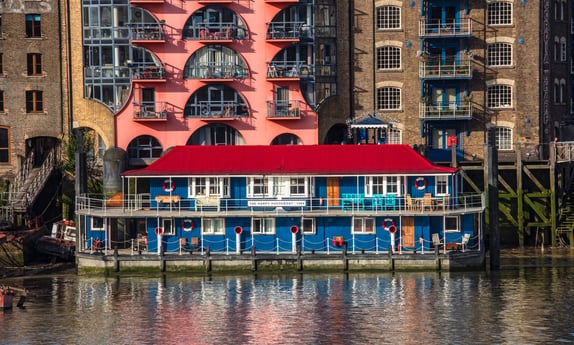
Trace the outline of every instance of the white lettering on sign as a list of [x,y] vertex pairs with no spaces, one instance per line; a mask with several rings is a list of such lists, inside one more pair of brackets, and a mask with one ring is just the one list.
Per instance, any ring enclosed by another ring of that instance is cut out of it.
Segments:
[[306,206],[306,200],[291,200],[293,201],[287,200],[248,200],[248,207],[302,207]]

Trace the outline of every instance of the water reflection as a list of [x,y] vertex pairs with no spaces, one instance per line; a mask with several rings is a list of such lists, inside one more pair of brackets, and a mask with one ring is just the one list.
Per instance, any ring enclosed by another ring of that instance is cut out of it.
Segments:
[[0,313],[0,344],[366,344],[392,344],[447,343],[451,344],[532,343],[574,342],[573,267],[520,269],[491,273],[422,273],[342,274],[218,277],[207,278],[173,277],[149,278],[97,278],[68,276],[16,279],[9,282],[31,290],[26,309]]

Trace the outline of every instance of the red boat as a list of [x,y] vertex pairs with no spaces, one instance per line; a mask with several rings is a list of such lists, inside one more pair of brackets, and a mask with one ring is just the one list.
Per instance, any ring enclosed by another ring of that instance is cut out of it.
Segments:
[[52,230],[50,235],[43,236],[36,242],[36,250],[42,253],[54,256],[68,261],[73,260],[75,254],[76,244],[76,227],[73,221],[62,220],[57,222],[52,225]]

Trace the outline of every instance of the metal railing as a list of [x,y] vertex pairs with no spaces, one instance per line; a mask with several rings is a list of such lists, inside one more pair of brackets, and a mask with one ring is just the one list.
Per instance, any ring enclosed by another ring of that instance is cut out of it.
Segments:
[[421,18],[419,22],[419,36],[424,37],[438,37],[461,36],[471,36],[472,32],[472,27],[470,18],[455,19],[443,21],[441,20],[432,20],[425,18]]
[[268,40],[283,39],[294,39],[307,38],[312,37],[313,32],[312,27],[304,22],[299,21],[297,22],[284,21],[286,22],[274,21],[276,22],[267,23],[268,27],[266,37]]
[[313,73],[313,67],[300,61],[273,61],[268,63],[267,74],[267,79],[284,78],[303,78],[311,76]]
[[130,25],[130,40],[148,40],[152,41],[159,40],[165,40],[165,35],[163,31],[163,25],[158,23],[151,23],[147,24],[136,24]]
[[249,74],[248,67],[237,64],[221,63],[200,63],[185,67],[185,74],[186,78],[193,79],[246,79]]
[[444,119],[448,120],[457,119],[472,119],[472,104],[469,102],[462,102],[460,103],[453,103],[437,105],[431,105],[424,103],[419,103],[419,119]]
[[133,118],[140,120],[150,120],[167,119],[167,102],[163,101],[159,102],[154,102],[148,103],[144,102],[140,103],[134,102],[133,105]]
[[225,40],[240,40],[248,38],[247,29],[243,26],[239,26],[233,23],[221,23],[217,24],[199,23],[192,26],[188,26],[183,29],[183,34],[182,36],[184,40],[206,40],[210,41]]
[[486,202],[484,193],[466,194],[455,196],[438,196],[426,197],[422,195],[412,196],[381,195],[369,196],[362,194],[346,194],[343,198],[307,197],[283,199],[258,197],[243,199],[238,199],[219,197],[203,197],[191,198],[170,194],[151,197],[149,193],[125,195],[123,200],[109,200],[102,196],[85,194],[76,197],[76,211],[85,214],[94,214],[100,216],[111,214],[129,217],[140,212],[167,213],[191,215],[196,214],[226,215],[241,214],[294,215],[326,216],[330,214],[338,215],[345,214],[352,215],[356,214],[373,215],[426,215],[459,214],[465,212],[480,212],[484,210]]
[[299,118],[301,114],[300,107],[300,100],[289,100],[285,101],[281,100],[272,100],[267,102],[267,118]]
[[459,78],[463,77],[467,78],[472,77],[472,63],[470,59],[465,58],[455,62],[447,64],[441,61],[434,60],[428,61],[419,61],[419,78]]
[[231,118],[248,117],[249,115],[248,107],[244,104],[240,104],[235,101],[200,101],[194,104],[187,104],[184,113],[186,117],[215,118]]

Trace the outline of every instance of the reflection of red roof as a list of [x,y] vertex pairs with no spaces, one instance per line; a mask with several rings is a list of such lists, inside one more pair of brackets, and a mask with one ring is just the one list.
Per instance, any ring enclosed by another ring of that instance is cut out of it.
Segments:
[[407,145],[283,145],[261,146],[176,146],[146,168],[124,172],[123,175],[134,176],[177,176],[200,175],[269,175],[273,174],[300,175],[344,175],[389,174],[407,175],[412,174],[450,174],[456,172],[456,168],[438,166],[431,163]]

